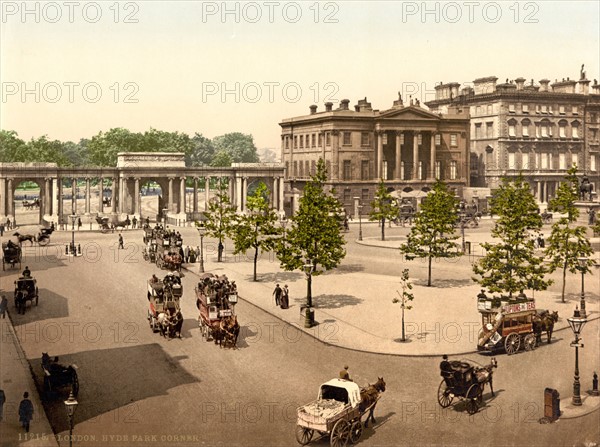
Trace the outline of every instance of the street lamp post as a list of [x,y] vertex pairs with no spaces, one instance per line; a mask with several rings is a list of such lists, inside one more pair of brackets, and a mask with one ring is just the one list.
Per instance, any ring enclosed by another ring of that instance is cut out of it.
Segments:
[[288,221],[286,217],[284,216],[283,216],[280,221],[280,224],[283,230],[283,240],[285,243],[286,233],[286,228]]
[[311,285],[312,281],[313,263],[307,262],[303,267],[307,280],[307,299],[305,309],[305,328],[311,328],[314,324],[314,315],[312,307],[312,290]]
[[75,214],[73,214],[69,216],[72,222],[72,239],[70,249],[70,254],[74,256],[76,255],[75,236],[75,223],[78,216]]
[[203,249],[203,237],[205,236],[206,232],[206,228],[204,224],[204,222],[200,222],[200,224],[197,228],[200,238],[200,253],[199,266],[199,270],[200,274],[205,272],[204,268]]
[[585,298],[584,278],[587,270],[588,264],[589,259],[585,257],[579,257],[578,260],[581,273],[581,286],[580,309],[580,313],[582,318],[587,318]]
[[582,402],[580,392],[579,369],[578,349],[584,347],[583,343],[580,343],[581,339],[578,337],[587,321],[586,317],[581,317],[579,309],[576,307],[573,317],[567,319],[568,322],[575,336],[575,340],[569,345],[575,348],[575,366],[573,388],[572,406],[581,406]]
[[169,209],[168,208],[164,208],[162,209],[163,215],[163,225],[166,229],[167,223],[167,214]]
[[465,234],[465,220],[461,218],[461,227],[462,245],[462,251],[464,255],[466,249]]
[[67,413],[69,420],[69,446],[72,447],[73,432],[74,420],[74,414],[78,404],[78,401],[74,397],[73,392],[71,391],[68,398],[64,403]]
[[359,226],[359,231],[358,240],[361,241],[363,240],[362,230],[362,226],[361,213],[363,206],[362,204],[359,204],[358,207]]

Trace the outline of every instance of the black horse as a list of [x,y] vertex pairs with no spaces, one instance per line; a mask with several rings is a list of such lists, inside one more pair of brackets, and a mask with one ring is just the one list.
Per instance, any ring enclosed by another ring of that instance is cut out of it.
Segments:
[[373,385],[368,385],[367,387],[360,390],[361,402],[359,406],[361,413],[366,411],[370,408],[369,414],[366,419],[364,425],[366,429],[368,426],[369,420],[372,420],[373,424],[377,423],[374,417],[374,412],[377,402],[379,398],[379,394],[386,390],[386,384],[383,377],[378,377],[378,381]]
[[69,386],[74,396],[77,397],[79,389],[79,383],[75,365],[71,365],[65,366],[58,363],[58,356],[53,359],[46,353],[42,353],[42,357],[41,361],[44,374],[44,391],[48,394],[52,393],[55,389],[67,386]]

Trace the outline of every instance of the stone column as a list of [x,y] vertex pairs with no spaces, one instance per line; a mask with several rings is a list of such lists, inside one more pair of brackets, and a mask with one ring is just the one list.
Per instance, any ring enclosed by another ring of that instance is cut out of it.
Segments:
[[431,180],[435,180],[435,170],[436,152],[435,137],[436,133],[435,132],[431,132],[430,153],[430,165],[429,169],[430,173],[428,176]]
[[284,177],[282,176],[283,177],[279,177],[279,185],[278,189],[279,199],[278,208],[277,206],[278,211],[283,212],[284,210]]
[[[13,183],[13,179],[9,178],[7,182],[7,192],[6,196],[7,198],[7,215],[14,216],[14,198]],[[14,218],[13,221],[14,223]]]
[[240,177],[236,177],[236,187],[235,202],[234,202],[236,207],[238,211],[242,211],[242,198],[241,200],[242,194],[242,178]]
[[543,183],[543,201],[545,204],[548,200],[548,183],[549,182],[545,181]]
[[401,131],[397,131],[395,140],[396,144],[395,177],[396,180],[403,180],[401,169],[402,166],[401,161],[401,137],[402,133]]
[[383,177],[382,173],[383,165],[383,144],[382,131],[378,131],[376,132],[377,138],[377,179],[381,179]]
[[90,182],[90,178],[86,178],[86,189],[85,208],[85,214],[90,214],[90,208],[91,202],[90,204],[91,196],[91,192],[90,188],[91,188]]
[[197,213],[198,211],[198,177],[194,177],[193,182],[194,180],[193,193],[193,204],[192,209],[193,213]]
[[77,212],[77,180],[76,178],[72,178],[72,211],[71,209],[72,214],[76,214]]
[[104,178],[101,176],[99,179],[99,191],[98,210],[98,214],[104,213],[103,212],[104,208],[103,203],[103,196],[104,182]]
[[[331,133],[332,136],[331,141],[332,156],[331,165],[331,180],[339,180],[339,131],[334,129]],[[293,170],[293,164],[292,167]]]
[[232,204],[235,204],[235,200],[234,195],[235,194],[234,187],[234,178],[232,177],[228,177],[228,191],[230,200]]
[[186,213],[186,184],[185,186],[186,177],[181,177],[180,180],[180,195],[179,199],[180,199],[179,209],[179,213]]
[[134,177],[134,197],[133,201],[134,205],[134,213],[141,217],[140,185],[140,178],[136,177],[135,179]]
[[169,181],[168,186],[168,199],[167,204],[168,212],[172,212],[173,210],[173,177],[169,177],[168,180]]
[[248,181],[248,177],[243,177],[242,180],[242,196],[241,194],[242,210],[245,211],[246,209],[247,191]]
[[63,179],[60,177],[58,177],[57,182],[57,216],[60,224],[61,223],[65,223],[66,222],[62,222],[63,217]]
[[537,188],[536,195],[537,200],[541,203],[542,201],[542,194],[541,185],[541,181],[537,181],[536,184]]
[[412,176],[413,180],[417,180],[418,178],[418,171],[419,155],[419,151],[418,140],[419,132],[414,132],[413,141],[413,169]]
[[4,178],[0,178],[0,216],[6,216],[6,201],[7,197],[6,192],[6,181]]
[[206,211],[208,210],[208,206],[210,191],[210,177],[206,177],[205,180],[205,203],[204,210]]
[[52,201],[50,184],[51,180],[50,178],[45,178],[44,181],[45,182],[44,187],[44,206],[43,215],[51,215],[52,213]]
[[271,202],[271,206],[273,209],[277,209],[278,203],[278,194],[277,190],[278,184],[278,178],[273,176],[272,181],[272,185],[270,201]]

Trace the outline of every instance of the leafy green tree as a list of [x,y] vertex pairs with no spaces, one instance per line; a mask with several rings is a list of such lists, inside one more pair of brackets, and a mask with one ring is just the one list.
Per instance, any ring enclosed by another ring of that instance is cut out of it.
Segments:
[[219,240],[218,249],[218,262],[222,262],[223,244],[223,240],[229,235],[234,234],[236,214],[236,208],[232,204],[227,191],[227,184],[224,183],[221,178],[217,185],[216,195],[210,201],[208,205],[208,209],[204,214],[206,218],[205,223],[205,227],[209,236]]
[[43,136],[36,139],[32,139],[27,143],[28,159],[24,161],[51,162],[57,163],[58,166],[72,166],[71,161],[65,156],[65,144],[58,140],[48,140],[47,136]]
[[207,166],[211,164],[215,155],[215,149],[211,139],[205,137],[201,134],[195,133],[191,140],[192,146],[191,152],[188,158],[186,155],[186,166]]
[[[304,187],[303,194],[299,202],[299,209],[290,219],[290,223],[286,229],[286,236],[285,241],[277,245],[277,254],[282,268],[287,271],[300,270],[307,264],[312,264],[312,274],[307,275],[309,280],[313,275],[319,275],[318,267],[323,267],[326,271],[337,267],[346,254],[344,246],[346,242],[341,233],[340,222],[340,213],[342,206],[335,196],[324,189],[327,178],[327,174],[324,161],[319,159],[315,173]],[[307,293],[308,306],[312,307],[312,297],[311,282],[309,281]]]
[[432,259],[437,258],[452,258],[460,255],[458,245],[454,242],[458,237],[455,233],[454,225],[457,219],[456,201],[453,195],[447,188],[446,184],[440,180],[436,180],[431,191],[424,200],[419,211],[415,214],[414,224],[407,238],[407,242],[400,247],[401,252],[405,254],[408,261],[418,258],[428,258],[428,281],[427,286],[431,286]]
[[405,334],[405,310],[409,310],[413,308],[408,303],[413,301],[414,295],[411,291],[413,287],[409,277],[409,269],[404,269],[401,276],[400,281],[402,292],[397,291],[399,297],[392,300],[393,303],[400,303],[402,311],[402,318],[401,322],[402,326],[402,336],[401,341],[406,341]]
[[106,132],[102,132],[92,137],[88,144],[89,154],[91,163],[98,166],[116,166],[118,152],[138,152],[144,150],[144,136],[139,133],[133,133],[126,129],[122,128],[113,128]]
[[245,253],[252,248],[254,249],[254,264],[253,279],[257,282],[257,263],[259,251],[268,252],[273,250],[279,238],[278,236],[281,230],[277,225],[278,219],[277,214],[270,208],[268,198],[268,191],[266,186],[262,182],[258,187],[253,195],[247,197],[247,207],[248,213],[243,215],[239,215],[235,224],[235,230],[230,233],[234,243],[234,254]]
[[14,131],[0,130],[0,162],[17,162],[26,161],[27,153],[27,145],[23,140],[19,138],[17,132]]
[[527,182],[520,176],[513,181],[505,178],[500,188],[496,191],[491,200],[491,213],[498,217],[491,233],[493,237],[501,239],[500,243],[482,243],[481,246],[486,250],[486,254],[473,265],[474,273],[480,276],[471,278],[491,292],[508,292],[510,298],[516,292],[527,289],[538,290],[545,290],[553,281],[544,279],[547,269],[543,264],[543,257],[536,256],[534,249],[534,242],[530,236],[532,232],[539,231],[542,225],[542,221],[534,197]]
[[252,135],[243,134],[238,132],[234,132],[213,138],[213,143],[215,151],[215,156],[211,164],[214,166],[229,166],[233,163],[256,163],[260,161]]
[[[579,197],[579,182],[576,175],[577,168],[574,166],[568,170],[566,180],[560,184],[555,197],[549,201],[548,210],[558,212],[562,215],[552,226],[551,234],[547,241],[547,247],[544,254],[550,259],[550,268],[552,272],[560,268],[562,269],[562,302],[565,302],[566,270],[573,274],[584,271],[584,275],[591,272],[590,268],[594,263],[590,256],[593,252],[590,241],[586,236],[586,227],[575,225],[580,213],[575,204]],[[584,265],[580,265],[579,258],[588,258]]]
[[381,225],[381,240],[385,241],[385,226],[386,220],[392,220],[398,217],[399,208],[396,201],[387,190],[383,179],[381,179],[375,194],[374,200],[371,204],[371,211],[369,215],[369,221],[379,221]]

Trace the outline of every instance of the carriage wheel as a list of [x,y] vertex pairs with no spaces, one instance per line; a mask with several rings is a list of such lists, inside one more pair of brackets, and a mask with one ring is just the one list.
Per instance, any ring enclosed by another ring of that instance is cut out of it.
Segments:
[[466,408],[469,415],[473,415],[473,414],[477,413],[478,409],[479,408],[477,399],[469,399],[466,403]]
[[38,244],[41,246],[46,246],[49,242],[50,238],[48,237],[44,238],[42,238],[38,240]]
[[307,445],[311,440],[313,436],[314,432],[314,430],[298,425],[296,427],[295,433],[297,442],[301,445]]
[[150,325],[152,332],[155,333],[159,330],[158,329],[156,318],[155,320],[154,316],[151,316]]
[[44,376],[44,378],[43,389],[44,393],[49,394],[52,390],[51,382],[50,377],[46,376]]
[[103,226],[100,230],[102,234],[105,234],[109,232],[110,231],[108,227]]
[[4,259],[3,258],[2,266],[4,272],[5,270],[5,263],[6,263]]
[[524,346],[526,351],[531,351],[535,349],[537,344],[536,340],[536,336],[533,334],[528,334],[524,339]]
[[362,435],[363,429],[363,425],[359,418],[357,420],[353,422],[350,428],[350,442],[354,444],[356,444],[360,439]]
[[515,353],[519,350],[520,346],[520,338],[519,334],[515,333],[510,333],[507,337],[505,341],[505,350],[508,355],[511,355]]
[[77,374],[75,370],[73,368],[72,373],[73,377],[71,378],[73,379],[72,384],[72,390],[74,397],[77,397],[78,396],[79,388],[79,383]]
[[453,400],[453,397],[447,387],[446,382],[442,380],[438,388],[438,401],[439,405],[443,408],[446,408],[450,406]]
[[333,428],[330,435],[330,447],[344,447],[347,445],[350,435],[350,425],[345,419],[341,419],[336,422]]

